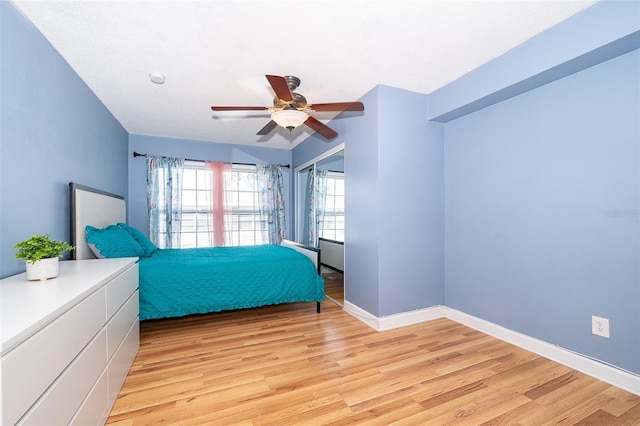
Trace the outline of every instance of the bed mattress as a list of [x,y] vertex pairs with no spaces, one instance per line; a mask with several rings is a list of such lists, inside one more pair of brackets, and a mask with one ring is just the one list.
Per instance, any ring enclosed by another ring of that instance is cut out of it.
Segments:
[[140,320],[180,316],[293,302],[321,302],[325,297],[324,282],[313,264],[307,257],[291,248],[273,245],[226,247],[184,249],[158,249],[150,257],[139,259],[140,278],[139,285],[140,309]]

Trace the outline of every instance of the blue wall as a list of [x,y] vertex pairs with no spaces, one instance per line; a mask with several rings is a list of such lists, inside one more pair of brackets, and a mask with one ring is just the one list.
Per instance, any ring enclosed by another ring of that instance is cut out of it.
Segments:
[[428,96],[380,85],[379,90],[378,142],[379,156],[377,176],[379,247],[379,264],[380,304],[377,316],[384,316],[444,304],[444,202],[443,141],[442,124],[426,121]]
[[[640,52],[636,51],[446,124],[446,305],[530,336],[601,359],[635,372],[640,372],[640,315],[639,228]],[[610,319],[611,336],[609,340],[591,335],[591,314]]]
[[[360,99],[365,105],[364,115],[341,118],[331,121],[330,126],[339,132],[339,140],[345,143],[345,202],[346,220],[345,243],[345,299],[378,317],[444,304],[444,233],[442,124],[427,122],[427,96],[385,86],[378,86]],[[327,144],[318,139],[311,138],[294,149],[294,158],[297,166],[319,155],[318,149],[327,150]]]
[[[290,150],[207,142],[131,134],[129,138],[128,172],[129,174],[128,223],[148,234],[149,223],[146,193],[146,161],[144,157],[133,157],[133,152],[206,161],[215,161],[258,164],[291,164],[292,159]],[[287,228],[287,238],[293,238],[293,213],[294,209],[291,186],[292,170],[283,168],[282,172],[285,189],[285,196]]]
[[[339,145],[345,141],[343,133],[340,129],[346,129],[349,125],[354,123],[352,119],[346,120],[339,117],[330,122],[330,127],[337,131],[339,134],[335,139],[328,141],[315,133],[298,145],[291,151],[294,168],[306,163],[319,156],[320,156]],[[363,117],[362,113],[353,114],[353,117]],[[365,104],[365,109],[367,108]]]
[[0,134],[0,278],[25,271],[24,263],[15,259],[14,244],[36,233],[51,233],[55,239],[70,241],[70,207],[68,183],[72,181],[126,196],[127,182],[127,133],[118,122],[34,26],[9,3],[3,0],[0,4],[1,33],[0,120],[2,124]]
[[[445,302],[448,306],[536,338],[640,374],[640,121],[640,2],[610,2],[604,0],[429,96],[432,118],[445,123]],[[610,319],[611,339],[591,335],[591,315]]]

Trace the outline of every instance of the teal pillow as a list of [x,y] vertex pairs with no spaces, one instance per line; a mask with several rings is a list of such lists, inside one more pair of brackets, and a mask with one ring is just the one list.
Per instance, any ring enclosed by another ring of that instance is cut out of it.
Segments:
[[124,223],[118,223],[117,226],[123,229],[130,234],[143,250],[146,257],[150,256],[159,248],[152,243],[146,235],[136,228],[131,227]]
[[85,227],[86,235],[86,241],[91,249],[98,258],[142,257],[144,256],[144,251],[141,247],[128,232],[115,225],[111,225],[105,228],[101,229],[88,225]]

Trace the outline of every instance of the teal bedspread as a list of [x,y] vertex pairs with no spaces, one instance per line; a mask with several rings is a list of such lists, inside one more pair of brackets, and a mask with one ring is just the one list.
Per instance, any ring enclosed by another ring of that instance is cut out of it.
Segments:
[[139,259],[140,280],[139,284],[140,320],[170,317],[293,302],[320,302],[325,298],[324,281],[311,261],[304,255],[288,247],[272,245],[225,247],[182,249],[158,249],[150,257]]

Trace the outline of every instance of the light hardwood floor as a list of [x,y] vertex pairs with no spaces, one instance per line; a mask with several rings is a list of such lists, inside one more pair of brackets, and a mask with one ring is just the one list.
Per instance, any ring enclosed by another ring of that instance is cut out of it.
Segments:
[[321,424],[484,425],[640,425],[640,397],[634,395],[452,321],[443,319],[378,333],[329,302],[322,302],[322,313],[316,315],[314,303],[300,303],[141,323],[141,347],[108,420],[109,425],[154,425],[158,424],[213,425],[317,425]]

